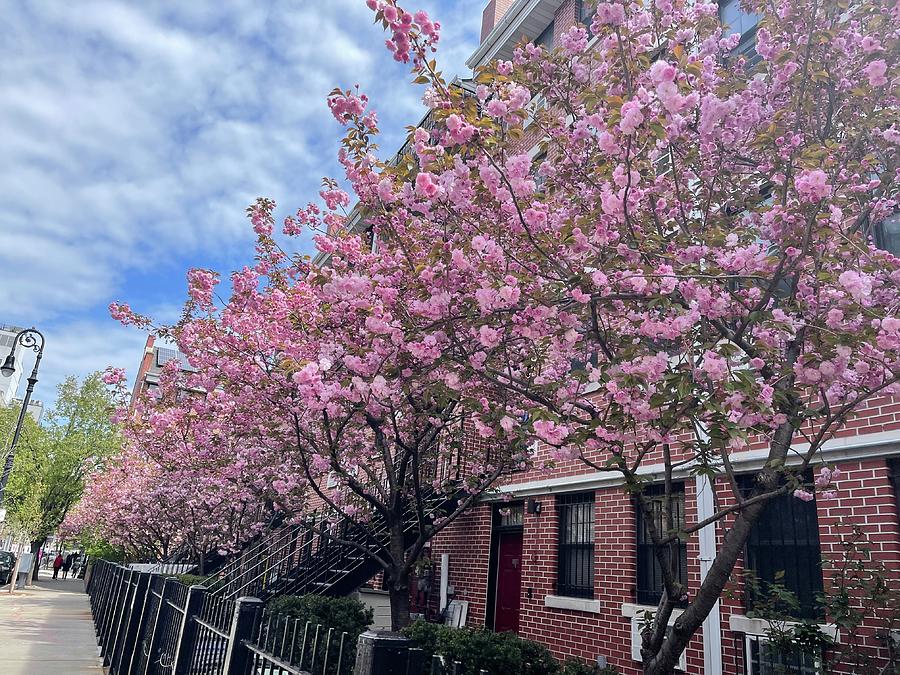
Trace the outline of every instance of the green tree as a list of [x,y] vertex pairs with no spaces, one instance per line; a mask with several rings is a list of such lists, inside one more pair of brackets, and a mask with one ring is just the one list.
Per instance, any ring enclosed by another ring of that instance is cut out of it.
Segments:
[[36,553],[61,524],[70,509],[79,499],[84,487],[84,476],[113,452],[120,443],[117,427],[110,418],[115,406],[113,395],[102,381],[100,373],[93,373],[80,382],[75,376],[68,377],[58,387],[56,404],[46,415],[44,423],[39,427],[29,419],[16,451],[15,463],[6,494],[9,525],[29,538],[32,553]]

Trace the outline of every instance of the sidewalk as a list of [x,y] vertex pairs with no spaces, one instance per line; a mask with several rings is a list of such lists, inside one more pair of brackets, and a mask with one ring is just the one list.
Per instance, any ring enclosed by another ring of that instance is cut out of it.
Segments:
[[4,675],[102,675],[103,671],[98,655],[94,629],[82,580],[42,580],[24,590],[16,590],[11,596],[5,591],[0,592],[0,671]]

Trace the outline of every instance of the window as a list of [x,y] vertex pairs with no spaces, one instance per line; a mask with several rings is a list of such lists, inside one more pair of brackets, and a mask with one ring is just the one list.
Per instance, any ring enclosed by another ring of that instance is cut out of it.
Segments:
[[553,48],[554,28],[554,22],[552,21],[539,36],[534,40],[534,44],[538,46],[542,47],[551,52]]
[[755,49],[756,30],[761,16],[754,13],[744,11],[741,6],[741,0],[719,0],[719,19],[730,35],[736,33],[741,35],[740,41],[734,52],[734,56],[745,56],[750,65],[754,65],[760,58]]
[[900,257],[900,211],[886,218],[875,225],[874,230],[874,239],[875,245],[879,248],[887,251],[893,255]]
[[563,596],[586,598],[593,598],[594,560],[594,493],[581,494],[560,496],[557,500],[560,529],[558,553],[558,575],[557,594]]
[[[796,618],[813,619],[820,615],[815,595],[823,590],[820,544],[815,500],[805,502],[788,493],[770,500],[750,533],[746,547],[745,566],[747,570],[753,572],[760,582],[760,592],[765,592],[767,585],[779,584],[795,595],[799,605]],[[756,600],[751,592],[747,592],[747,608],[752,609]],[[741,482],[748,491],[752,483],[746,479]]]
[[898,512],[900,515],[900,457],[888,459],[889,473],[893,486]]
[[785,654],[772,648],[764,637],[747,635],[746,640],[747,675],[818,675],[820,671],[819,664],[815,658],[799,651]]
[[579,0],[577,10],[578,20],[586,29],[589,41],[593,36],[591,29],[591,24],[597,9],[597,0]]
[[[641,507],[636,502],[637,566],[637,586],[636,599],[638,604],[657,605],[661,599],[664,589],[662,569],[655,555],[654,548]],[[655,485],[645,489],[644,494],[648,499],[656,527],[659,532],[664,533],[668,530],[664,516],[664,506],[665,502],[664,485]],[[665,549],[664,553],[667,557],[672,549],[676,556],[674,569],[677,580],[686,588],[687,582],[687,542],[680,540],[674,545]],[[685,498],[683,482],[673,486],[671,497],[672,516],[674,528],[679,530],[684,528],[684,510]]]
[[530,175],[535,182],[536,188],[539,192],[542,190],[546,179],[545,176],[541,175],[540,170],[542,164],[547,158],[547,154],[546,150],[542,150],[532,159],[532,163],[530,171]]
[[523,527],[524,511],[524,504],[501,507],[497,509],[497,514],[500,520],[496,521],[496,526],[500,528]]

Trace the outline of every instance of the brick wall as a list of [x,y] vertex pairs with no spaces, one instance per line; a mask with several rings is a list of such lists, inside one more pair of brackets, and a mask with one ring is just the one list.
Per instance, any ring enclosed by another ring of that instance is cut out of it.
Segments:
[[[595,598],[601,602],[600,614],[545,607],[544,596],[556,594],[558,521],[555,495],[536,497],[541,504],[541,514],[525,514],[524,525],[520,636],[545,643],[557,657],[577,656],[593,662],[600,653],[625,674],[640,673],[639,664],[631,659],[630,620],[622,616],[622,604],[635,602],[636,566],[635,518],[632,503],[619,487],[595,491]],[[900,583],[900,517],[885,458],[838,463],[842,474],[837,483],[838,499],[816,501],[823,557],[838,557],[842,549],[841,540],[851,522],[861,527],[872,545],[872,557],[882,561],[894,576],[895,583]],[[456,587],[457,598],[470,601],[469,626],[484,625],[490,543],[490,507],[484,504],[458,521],[435,541],[435,553],[450,552],[451,583]],[[739,560],[721,600],[723,671],[726,675],[744,674],[744,636],[728,629],[731,614],[745,615],[741,583],[743,560]],[[695,594],[700,585],[699,548],[697,536],[688,541],[688,594]],[[687,650],[687,673],[703,673],[703,632],[698,630]],[[686,522],[696,521],[696,491],[693,479],[685,483]],[[727,518],[719,524],[717,540],[720,546],[732,519]],[[729,490],[720,485],[718,489],[720,504],[727,505],[732,498]],[[864,639],[872,640],[875,628],[869,625],[861,633]],[[873,648],[873,656],[883,658],[884,654]]]
[[437,567],[434,577],[436,590],[440,582],[439,566],[442,553],[450,553],[450,564],[449,583],[454,586],[455,594],[452,599],[469,601],[467,625],[484,625],[491,535],[491,506],[481,505],[462,515],[432,542],[432,557]]

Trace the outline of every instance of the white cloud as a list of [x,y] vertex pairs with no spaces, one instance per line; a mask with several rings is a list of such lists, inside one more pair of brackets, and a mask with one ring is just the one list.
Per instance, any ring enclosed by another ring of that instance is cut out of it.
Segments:
[[[173,274],[182,290],[185,266],[196,264],[228,272],[235,260],[250,258],[250,235],[243,209],[258,195],[271,196],[286,214],[316,195],[322,175],[341,175],[334,159],[341,133],[323,101],[334,85],[359,86],[370,95],[383,129],[382,152],[389,154],[403,140],[405,126],[421,117],[421,87],[411,87],[405,67],[395,64],[383,46],[384,37],[362,0],[295,1],[211,0],[82,0],[76,3],[39,0],[27,3],[5,3],[0,30],[0,268],[4,301],[0,321],[48,327],[47,380],[113,363],[126,366],[139,355],[142,342],[108,322],[92,319],[113,299],[129,300],[138,310],[160,302],[179,303],[182,297],[161,297],[156,287],[171,288],[176,280],[152,276]],[[423,7],[444,24],[440,64],[448,76],[460,71],[477,38],[483,0],[411,0],[410,7]]]

